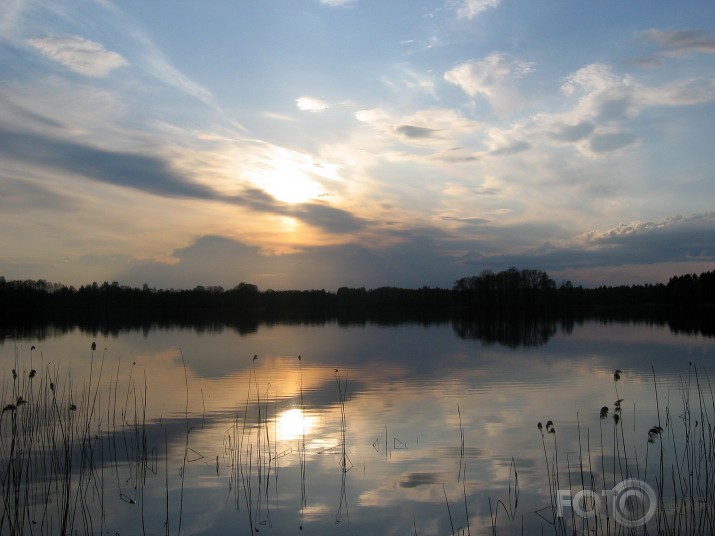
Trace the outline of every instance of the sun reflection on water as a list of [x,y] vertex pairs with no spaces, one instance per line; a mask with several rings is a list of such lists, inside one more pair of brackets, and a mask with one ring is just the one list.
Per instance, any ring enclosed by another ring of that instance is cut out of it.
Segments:
[[309,434],[314,430],[317,420],[315,416],[306,413],[299,408],[291,408],[282,412],[277,416],[276,423],[276,431],[278,440],[289,441],[294,440]]

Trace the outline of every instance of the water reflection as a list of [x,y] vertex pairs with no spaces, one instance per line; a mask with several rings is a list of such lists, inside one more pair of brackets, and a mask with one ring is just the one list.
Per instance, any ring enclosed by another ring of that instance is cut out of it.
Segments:
[[454,331],[460,338],[478,340],[485,344],[499,344],[513,348],[521,346],[541,346],[547,343],[552,336],[556,334],[560,327],[568,334],[573,328],[573,324],[560,319],[537,315],[518,315],[514,316],[497,318],[491,317],[466,317],[458,318],[453,321]]
[[145,337],[158,330],[192,330],[199,334],[218,334],[228,331],[244,336],[254,334],[262,327],[280,326],[314,326],[319,327],[337,325],[344,328],[373,326],[396,327],[406,324],[428,326],[451,324],[458,337],[515,347],[544,345],[557,332],[571,333],[575,326],[594,321],[609,325],[629,324],[666,327],[675,333],[715,337],[715,315],[666,309],[621,309],[615,308],[587,313],[574,311],[556,316],[526,311],[486,315],[457,315],[417,313],[412,316],[393,313],[375,316],[317,313],[312,315],[270,316],[185,311],[156,315],[148,313],[116,314],[109,316],[78,316],[57,318],[19,317],[0,323],[0,342],[27,339],[42,341],[78,331],[94,337],[115,338],[128,333],[141,332]]
[[[715,416],[699,406],[715,350],[713,338],[674,333],[665,324],[527,319],[492,326],[475,319],[458,324],[434,323],[342,325],[336,322],[260,325],[252,332],[174,328],[97,332],[76,329],[6,340],[0,347],[0,403],[16,405],[0,417],[0,479],[4,515],[0,532],[52,534],[70,528],[75,532],[224,534],[227,526],[260,533],[364,534],[387,533],[447,534],[489,531],[496,522],[501,534],[561,533],[575,521],[555,519],[552,500],[557,485],[578,491],[581,480],[608,490],[630,474],[657,480],[661,444],[666,453],[682,452],[685,434],[703,444]],[[685,421],[684,405],[699,409]],[[20,395],[29,402],[16,407]]]

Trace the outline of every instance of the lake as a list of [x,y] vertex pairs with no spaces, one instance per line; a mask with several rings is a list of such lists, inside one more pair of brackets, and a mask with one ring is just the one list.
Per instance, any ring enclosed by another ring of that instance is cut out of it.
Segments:
[[[0,395],[4,408],[0,422],[0,485],[3,492],[1,534],[348,534],[486,534],[496,528],[498,534],[620,534],[634,518],[655,534],[712,534],[714,520],[715,412],[710,376],[715,360],[715,338],[696,333],[676,332],[660,322],[582,321],[478,322],[462,320],[430,323],[260,323],[245,329],[218,323],[198,327],[170,325],[96,332],[76,327],[6,330],[0,338]],[[650,487],[633,490],[631,478]],[[633,500],[640,509],[625,516]]]

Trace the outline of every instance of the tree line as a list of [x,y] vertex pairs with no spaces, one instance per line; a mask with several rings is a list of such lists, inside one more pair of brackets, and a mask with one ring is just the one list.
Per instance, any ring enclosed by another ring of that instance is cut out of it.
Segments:
[[381,287],[373,289],[342,287],[336,291],[316,290],[261,290],[254,284],[242,282],[229,290],[219,286],[198,286],[192,289],[155,289],[145,284],[142,288],[130,287],[114,282],[94,283],[77,288],[43,280],[7,280],[0,275],[0,311],[5,317],[21,312],[43,313],[84,311],[101,313],[123,311],[170,312],[192,311],[217,313],[226,312],[258,313],[329,314],[348,311],[369,314],[386,314],[390,312],[405,314],[443,315],[457,312],[528,311],[557,311],[570,308],[671,306],[685,308],[715,304],[715,271],[671,277],[667,283],[584,288],[565,281],[558,284],[543,270],[511,268],[498,272],[486,270],[477,275],[461,278],[450,289],[426,287],[415,289]]
[[715,305],[715,271],[671,277],[667,283],[611,286],[604,285],[593,288],[583,288],[565,280],[558,285],[542,270],[527,269],[519,270],[513,267],[497,273],[486,270],[478,275],[459,279],[453,288],[460,303],[468,308],[492,310],[497,309],[532,308],[542,309],[566,307],[588,308],[613,306],[624,307],[670,306],[683,307]]

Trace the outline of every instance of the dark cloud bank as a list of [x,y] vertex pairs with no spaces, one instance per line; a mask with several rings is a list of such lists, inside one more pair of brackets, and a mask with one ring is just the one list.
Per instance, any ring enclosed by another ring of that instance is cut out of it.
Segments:
[[[485,254],[486,245],[474,240],[456,240],[435,229],[414,230],[402,236],[402,242],[389,248],[375,248],[353,245],[308,248],[300,253],[280,255],[263,255],[259,249],[221,236],[203,236],[192,245],[175,251],[177,264],[139,263],[123,275],[123,281],[136,286],[145,282],[158,287],[189,287],[198,284],[218,284],[229,287],[244,281],[257,284],[261,288],[336,289],[342,286],[365,287],[396,286],[411,288],[429,286],[450,287],[457,279],[488,269],[499,271],[512,266],[540,269],[569,275],[567,271],[588,268],[605,268],[629,265],[657,265],[662,263],[715,262],[715,212],[687,217],[676,217],[662,222],[619,226],[607,232],[575,240],[574,245],[558,247],[547,241],[539,247],[518,255]],[[198,273],[205,274],[206,281],[195,281]],[[634,281],[621,281],[626,285]]]
[[147,193],[164,197],[217,201],[238,205],[255,211],[266,212],[293,217],[307,224],[332,233],[354,232],[365,226],[366,222],[346,211],[318,202],[289,205],[280,203],[271,196],[259,189],[247,188],[239,195],[225,196],[206,186],[194,182],[176,170],[165,160],[157,156],[125,151],[112,151],[29,131],[10,130],[0,127],[0,156],[26,162],[31,165],[42,165],[54,170],[80,176],[99,182],[130,188]]

